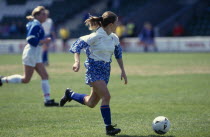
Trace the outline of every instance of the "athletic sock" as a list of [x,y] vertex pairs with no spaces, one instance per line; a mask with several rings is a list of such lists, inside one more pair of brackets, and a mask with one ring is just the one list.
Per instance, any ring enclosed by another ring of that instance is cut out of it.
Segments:
[[107,126],[111,125],[111,114],[109,105],[105,105],[101,106],[100,110],[101,108],[101,112],[105,125]]
[[49,81],[47,80],[42,80],[41,83],[42,89],[44,96],[44,100],[45,102],[49,100],[50,100],[50,88]]
[[84,104],[84,97],[88,95],[85,94],[81,94],[73,92],[72,93],[71,95],[70,93],[70,98],[80,103],[80,104]]
[[10,76],[4,77],[1,79],[2,83],[14,83],[19,84],[17,83],[22,83],[22,76],[20,75],[12,75]]

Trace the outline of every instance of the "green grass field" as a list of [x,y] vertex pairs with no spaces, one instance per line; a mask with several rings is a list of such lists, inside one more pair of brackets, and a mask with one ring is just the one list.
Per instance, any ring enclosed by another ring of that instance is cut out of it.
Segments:
[[[111,77],[108,87],[112,97],[111,102],[112,122],[117,123],[122,132],[116,136],[123,137],[159,137],[153,131],[151,127],[153,119],[158,116],[164,116],[168,117],[171,123],[170,131],[163,136],[170,137],[210,137],[210,53],[168,53],[130,54],[126,53],[123,57],[128,79],[128,85],[124,85],[120,78],[120,71],[115,59],[113,58]],[[0,137],[30,137],[34,136],[39,137],[99,137],[106,136],[103,122],[100,112],[100,104],[92,109],[74,102],[69,103],[64,107],[54,107],[48,108],[44,107],[40,81],[40,77],[35,73],[29,84],[4,84],[0,89]],[[51,96],[58,102],[63,95],[65,88],[70,87],[76,92],[89,94],[89,87],[84,84],[84,78],[85,70],[83,64],[79,73],[74,73],[71,69],[73,62],[73,54],[50,54],[50,65],[47,69],[50,76],[51,92]],[[22,74],[23,70],[21,58],[21,55],[0,55],[0,75]],[[82,54],[82,63],[86,59]]]

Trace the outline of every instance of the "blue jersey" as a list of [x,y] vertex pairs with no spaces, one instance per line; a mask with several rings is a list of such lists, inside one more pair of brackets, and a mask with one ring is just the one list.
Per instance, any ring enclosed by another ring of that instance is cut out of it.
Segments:
[[154,38],[154,31],[152,30],[148,30],[150,29],[143,28],[143,29],[139,35],[140,40],[144,42],[148,42],[151,41],[152,42]]
[[27,32],[27,37],[26,39],[28,43],[32,46],[37,47],[39,44],[40,40],[44,39],[44,30],[41,24],[38,20],[34,19],[33,21],[28,22],[26,26]]

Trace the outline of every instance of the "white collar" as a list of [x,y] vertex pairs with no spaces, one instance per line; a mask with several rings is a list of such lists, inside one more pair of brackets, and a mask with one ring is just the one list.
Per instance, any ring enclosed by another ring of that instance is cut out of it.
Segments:
[[34,21],[41,25],[41,23],[36,19],[34,19]]
[[107,34],[105,30],[101,27],[99,27],[96,32],[97,33],[99,33],[104,35],[110,37],[112,33],[109,35]]

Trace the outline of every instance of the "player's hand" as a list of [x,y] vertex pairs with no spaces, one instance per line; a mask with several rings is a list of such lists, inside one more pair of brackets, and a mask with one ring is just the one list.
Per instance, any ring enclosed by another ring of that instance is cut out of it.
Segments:
[[51,43],[51,39],[52,38],[49,37],[45,38],[45,42],[47,45],[50,41]]
[[121,74],[121,80],[125,79],[124,80],[124,84],[127,84],[128,83],[126,74],[127,73],[123,72]]
[[43,44],[47,44],[52,40],[50,39],[52,38],[48,37],[42,40],[40,40],[40,43]]
[[80,68],[80,63],[79,62],[75,62],[73,65],[73,68],[72,68],[74,72],[78,72]]

